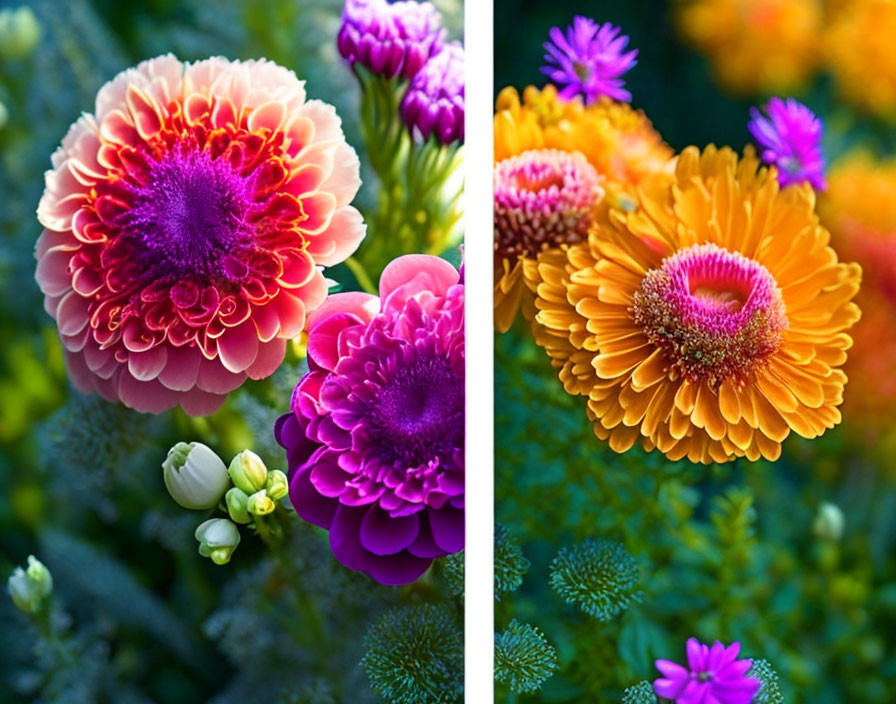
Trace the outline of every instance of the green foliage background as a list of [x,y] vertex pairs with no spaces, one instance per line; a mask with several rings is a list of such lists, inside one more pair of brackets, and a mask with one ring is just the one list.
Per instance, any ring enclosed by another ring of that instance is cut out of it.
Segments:
[[[496,336],[496,515],[531,564],[520,588],[496,601],[498,637],[521,621],[538,629],[556,650],[559,665],[526,681],[526,673],[553,662],[550,650],[530,648],[515,675],[530,687],[521,687],[506,675],[498,684],[499,702],[599,702],[656,703],[644,680],[655,679],[654,659],[683,660],[685,639],[742,641],[744,656],[767,659],[779,676],[780,693],[771,684],[762,692],[761,701],[888,704],[896,700],[896,494],[892,447],[863,443],[864,432],[848,422],[816,441],[787,440],[783,458],[776,463],[739,461],[707,468],[669,461],[637,449],[617,456],[593,435],[582,400],[565,395],[543,352],[535,346],[526,327],[519,322],[508,334]],[[619,25],[640,51],[637,66],[625,77],[635,107],[643,108],[661,134],[677,151],[690,144],[727,144],[738,150],[750,140],[746,126],[749,106],[765,100],[761,95],[750,101],[728,97],[711,81],[706,60],[682,45],[673,28],[672,3],[649,0],[554,0],[495,0],[496,93],[506,86],[542,85],[543,44],[552,25],[566,26],[577,13]],[[882,156],[896,151],[894,127],[858,117],[839,101],[824,75],[801,98],[826,121],[826,153],[833,159],[856,143],[868,144]],[[638,600],[628,589],[627,560],[599,560],[582,551],[579,563],[567,559],[559,586],[552,563],[560,552],[592,538],[620,543],[639,566]],[[824,500],[838,504],[845,514],[845,533],[840,541],[818,537],[812,530],[818,507]],[[621,613],[598,619],[593,605],[619,603]]]
[[[355,203],[368,210],[376,201],[376,187],[359,138],[357,82],[335,51],[342,0],[145,0],[36,0],[30,3],[43,33],[36,50],[20,60],[0,60],[0,99],[10,116],[0,131],[0,574],[4,578],[32,552],[52,570],[55,586],[51,613],[31,621],[0,597],[0,702],[221,704],[250,701],[290,704],[360,704],[381,701],[383,671],[375,662],[365,670],[360,661],[370,649],[390,650],[405,634],[388,631],[390,608],[442,609],[441,631],[419,641],[431,644],[429,660],[405,663],[411,694],[398,701],[423,703],[436,700],[414,685],[430,668],[449,667],[438,702],[453,702],[459,697],[459,601],[451,597],[437,568],[416,584],[402,589],[384,587],[339,565],[330,553],[326,533],[294,520],[279,551],[269,549],[247,531],[230,564],[220,567],[199,556],[192,532],[206,516],[179,508],[165,492],[160,463],[176,440],[202,440],[227,461],[242,448],[254,448],[272,468],[283,468],[284,456],[271,435],[273,420],[288,407],[289,395],[305,367],[294,352],[273,378],[244,385],[214,417],[193,420],[177,410],[154,418],[74,392],[66,378],[60,345],[34,279],[33,246],[41,230],[35,214],[50,156],[79,112],[92,110],[97,89],[120,71],[144,59],[171,51],[183,61],[221,55],[234,59],[266,57],[296,71],[311,96],[333,103],[342,117],[348,140],[360,153],[365,184]],[[452,38],[462,36],[460,1],[437,1]],[[360,287],[346,266],[327,270],[344,290]]]

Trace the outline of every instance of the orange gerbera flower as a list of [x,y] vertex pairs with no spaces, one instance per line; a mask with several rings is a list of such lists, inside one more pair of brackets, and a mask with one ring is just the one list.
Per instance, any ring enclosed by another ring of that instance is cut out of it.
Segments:
[[[636,188],[659,182],[664,185],[670,181],[673,152],[663,141],[643,112],[635,110],[628,104],[604,98],[586,107],[580,99],[566,100],[559,98],[555,87],[549,84],[542,90],[530,86],[524,90],[522,98],[514,88],[505,88],[498,97],[494,122],[495,160],[497,164],[529,152],[548,150],[581,153],[596,173],[610,201],[622,207],[634,207]],[[523,269],[534,265],[539,250],[528,247],[506,247],[510,232],[502,232],[496,212],[495,300],[497,329],[503,332],[509,328],[521,306],[525,312],[531,309],[531,293],[525,289]],[[580,230],[577,224],[543,239],[541,248],[560,246],[561,240],[571,244],[576,239],[563,239],[566,234]],[[521,223],[515,232],[523,232],[529,225]]]
[[819,200],[819,210],[838,250],[859,262],[864,270],[863,286],[856,299],[865,313],[852,335],[855,343],[845,369],[851,381],[845,402],[846,415],[854,428],[860,428],[870,433],[873,439],[881,429],[892,424],[896,403],[896,377],[891,372],[896,353],[896,339],[891,332],[896,326],[896,203],[892,200],[896,188],[896,158],[886,162],[877,162],[866,152],[854,152],[833,166],[829,175],[829,191]]
[[818,38],[823,22],[822,3],[817,0],[690,0],[681,4],[677,23],[682,34],[709,58],[716,78],[723,87],[737,94],[771,93],[786,94],[800,90],[817,68],[819,61]]
[[596,434],[619,453],[639,442],[648,450],[657,448],[674,461],[685,457],[695,462],[722,462],[738,457],[776,459],[790,431],[812,439],[838,423],[846,375],[841,369],[852,341],[847,331],[861,315],[852,300],[858,289],[862,271],[857,264],[840,264],[814,211],[815,195],[808,186],[779,187],[774,169],[761,168],[751,150],[739,161],[733,150],[708,147],[702,153],[690,146],[678,158],[674,184],[663,196],[645,195],[636,211],[607,210],[584,243],[542,253],[538,266],[536,339],[548,352],[568,393],[584,395]]

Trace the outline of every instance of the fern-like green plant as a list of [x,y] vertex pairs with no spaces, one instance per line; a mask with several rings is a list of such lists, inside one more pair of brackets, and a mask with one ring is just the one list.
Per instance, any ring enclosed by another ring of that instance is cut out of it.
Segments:
[[629,607],[632,602],[639,602],[643,597],[637,589],[640,577],[640,571],[636,560],[621,543],[600,539],[588,539],[583,543],[561,549],[551,564],[550,584],[556,593],[569,604],[575,604],[586,613],[601,621],[609,621]]
[[495,635],[495,680],[516,694],[536,692],[554,672],[559,664],[556,650],[536,627],[513,619],[505,631]]
[[653,689],[652,685],[649,681],[645,680],[625,689],[621,700],[621,704],[657,704],[658,699]]
[[397,608],[388,612],[373,624],[364,638],[365,654],[361,662],[372,689],[390,704],[448,704],[461,698],[463,679],[463,636],[457,620],[447,609],[428,604]]
[[754,697],[752,704],[783,704],[784,698],[780,690],[778,682],[778,675],[767,660],[763,659],[755,659],[747,674],[759,680],[761,684],[760,689]]

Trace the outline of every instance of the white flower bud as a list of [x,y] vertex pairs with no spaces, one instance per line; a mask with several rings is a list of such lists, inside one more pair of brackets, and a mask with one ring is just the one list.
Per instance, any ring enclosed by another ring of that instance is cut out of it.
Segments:
[[247,506],[248,511],[253,514],[259,516],[267,515],[275,510],[276,504],[267,494],[266,490],[263,489],[249,496]]
[[813,531],[817,537],[826,540],[835,541],[839,541],[843,534],[845,525],[845,518],[843,512],[838,505],[830,502],[823,502],[819,507],[813,523]]
[[31,8],[24,6],[15,9],[5,9],[0,12],[0,58],[7,59],[17,59],[25,57],[32,51],[39,41],[42,33],[41,27]]
[[233,458],[228,470],[234,485],[249,495],[265,488],[268,472],[266,466],[259,456],[250,450],[245,450]]
[[216,564],[220,565],[228,563],[232,554],[240,542],[241,538],[238,528],[231,520],[220,518],[214,518],[206,521],[198,526],[195,532],[195,539],[200,542],[199,549],[200,555],[210,558]]
[[7,124],[9,115],[7,109],[4,104],[0,101],[0,130]]
[[189,509],[206,509],[215,506],[227,489],[230,483],[226,467],[221,459],[208,447],[200,443],[185,443],[181,442],[172,447],[162,465],[165,485],[173,499],[182,506]]
[[275,501],[278,501],[288,494],[288,481],[285,473],[279,470],[273,470],[269,472],[266,486],[266,490],[269,497]]
[[53,585],[52,575],[46,567],[32,555],[29,555],[27,569],[17,566],[8,580],[8,589],[14,604],[21,610],[30,614],[36,614],[52,591]]

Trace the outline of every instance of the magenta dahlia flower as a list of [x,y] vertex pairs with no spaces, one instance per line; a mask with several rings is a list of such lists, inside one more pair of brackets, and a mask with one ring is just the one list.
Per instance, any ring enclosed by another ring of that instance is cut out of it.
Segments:
[[748,123],[748,128],[760,147],[762,161],[777,166],[779,183],[783,186],[808,181],[815,190],[823,190],[827,187],[824,177],[825,162],[821,147],[823,123],[808,107],[790,97],[785,101],[773,96],[764,109],[769,117],[764,117],[757,108],[751,108],[751,119]]
[[403,120],[412,133],[419,133],[426,141],[433,133],[441,144],[449,144],[457,140],[462,142],[464,138],[465,85],[464,62],[464,49],[459,43],[448,44],[439,54],[429,60],[413,79],[402,102],[400,109]]
[[711,647],[700,643],[694,638],[689,638],[686,644],[688,668],[667,660],[657,660],[655,664],[663,677],[656,679],[653,684],[655,693],[660,697],[682,704],[750,704],[762,683],[756,678],[745,675],[752,665],[752,659],[736,659],[741,647],[737,641],[726,647],[717,640]]
[[118,75],[97,93],[95,114],[84,115],[72,126],[53,158],[37,217],[45,228],[36,245],[37,277],[49,313],[56,319],[74,386],[142,411],[159,412],[179,404],[193,416],[213,412],[244,379],[270,376],[283,359],[287,339],[300,334],[307,314],[324,302],[328,287],[320,267],[341,262],[357,248],[365,229],[359,213],[349,205],[360,185],[358,157],[345,140],[333,106],[305,99],[304,84],[291,72],[269,61],[232,62],[219,57],[185,65],[170,55],[149,60]]
[[440,52],[444,43],[445,31],[441,26],[441,16],[430,2],[419,3],[409,0],[391,3],[386,0],[346,0],[342,17],[342,23],[337,36],[337,46],[340,53],[351,65],[359,63],[376,74],[391,78],[398,75],[404,78],[411,78],[422,68],[429,58]]
[[549,41],[544,44],[546,65],[540,70],[553,82],[562,88],[559,95],[567,100],[581,94],[587,103],[595,102],[602,95],[621,101],[631,101],[631,93],[623,88],[624,84],[621,76],[636,64],[637,50],[625,51],[630,37],[620,34],[621,29],[609,23],[598,25],[594,20],[581,16],[575,16],[572,24],[564,34],[559,27],[551,28]]
[[290,476],[290,498],[300,517],[329,531],[332,551],[340,562],[385,584],[404,584],[419,578],[435,558],[461,550],[464,537],[464,285],[458,271],[444,260],[428,255],[407,255],[392,261],[381,274],[379,298],[361,293],[334,294],[309,320],[308,371],[295,388],[290,412],[280,417],[274,429],[277,440],[286,449]]

